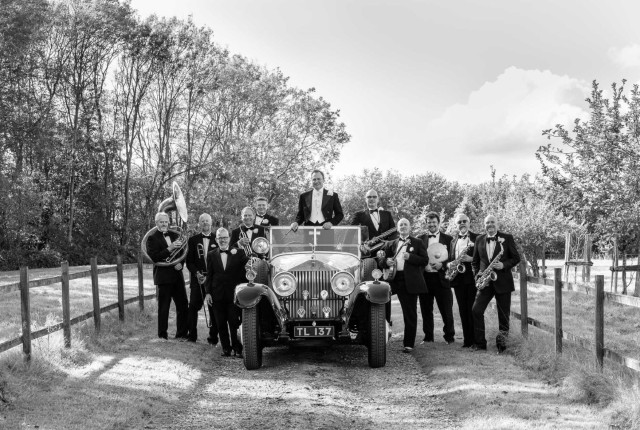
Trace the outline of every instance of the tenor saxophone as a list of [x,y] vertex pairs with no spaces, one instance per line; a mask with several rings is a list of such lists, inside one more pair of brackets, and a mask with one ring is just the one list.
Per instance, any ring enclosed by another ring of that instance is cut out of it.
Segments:
[[500,243],[501,248],[499,253],[493,259],[489,264],[486,269],[481,272],[476,279],[476,287],[479,291],[485,288],[485,287],[489,285],[490,281],[494,281],[497,280],[497,273],[493,270],[502,257],[504,249]]
[[450,281],[456,277],[458,273],[465,273],[466,269],[465,265],[462,262],[462,257],[467,254],[470,248],[474,246],[474,242],[469,242],[467,245],[456,259],[450,262],[445,275],[445,278]]

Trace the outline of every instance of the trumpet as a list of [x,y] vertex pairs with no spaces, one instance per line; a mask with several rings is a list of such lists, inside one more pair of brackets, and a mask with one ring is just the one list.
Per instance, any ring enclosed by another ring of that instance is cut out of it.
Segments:
[[497,281],[497,273],[493,270],[499,262],[504,250],[501,244],[501,250],[489,264],[486,269],[479,274],[476,279],[476,287],[479,291],[485,288],[485,287],[489,285],[490,281]]
[[470,248],[474,246],[474,242],[469,242],[463,250],[456,259],[450,262],[445,275],[445,278],[450,281],[456,277],[458,273],[466,273],[466,267],[462,261],[462,257],[467,254]]

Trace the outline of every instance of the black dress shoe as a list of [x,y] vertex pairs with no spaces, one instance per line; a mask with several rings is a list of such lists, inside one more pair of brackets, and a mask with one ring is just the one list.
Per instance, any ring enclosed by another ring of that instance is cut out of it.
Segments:
[[210,345],[216,346],[218,343],[218,339],[214,339],[214,338],[209,337],[208,336],[207,341]]
[[464,344],[460,347],[463,348],[468,348],[472,347],[473,344],[463,343]]
[[234,356],[239,358],[243,358],[243,354],[242,351],[234,351]]
[[471,352],[472,351],[486,351],[487,349],[486,345],[484,346],[482,346],[475,344],[470,347]]
[[504,345],[497,345],[498,353],[502,353],[506,350],[506,346]]
[[454,340],[445,340],[448,345],[449,343],[449,345],[454,343],[456,341]]
[[402,351],[404,353],[411,353],[413,350],[413,348],[411,347],[405,346]]
[[230,357],[231,355],[231,351],[229,350],[223,350],[223,353],[222,351],[221,356],[226,357]]

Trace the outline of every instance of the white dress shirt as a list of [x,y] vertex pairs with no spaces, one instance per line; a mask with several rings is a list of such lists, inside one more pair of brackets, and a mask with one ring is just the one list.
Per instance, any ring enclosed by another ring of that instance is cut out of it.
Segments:
[[396,271],[403,271],[404,269],[405,260],[402,253],[406,252],[406,249],[409,242],[405,242],[405,240],[409,238],[408,237],[406,238],[400,238],[398,242],[398,245],[396,251]]
[[324,189],[317,190],[314,188],[312,192],[312,206],[311,210],[310,221],[314,223],[319,223],[321,224],[325,222],[324,216],[322,214],[322,204]]
[[379,214],[379,207],[378,210],[376,212],[372,212],[370,213],[370,217],[374,226],[376,230],[379,230],[380,215]]
[[[495,249],[497,240],[497,236],[491,236],[496,238],[496,240],[491,241],[487,240],[486,243],[486,249],[488,256],[489,260],[491,260]],[[487,236],[487,239],[489,239],[489,236]]]
[[219,251],[221,251],[220,254],[223,267],[224,270],[226,270],[226,266],[228,257],[228,254],[225,252],[221,252],[223,251],[227,251],[222,249]]
[[467,246],[469,242],[469,235],[467,234],[465,238],[461,238],[459,237],[456,243],[456,259],[459,258],[463,251]]

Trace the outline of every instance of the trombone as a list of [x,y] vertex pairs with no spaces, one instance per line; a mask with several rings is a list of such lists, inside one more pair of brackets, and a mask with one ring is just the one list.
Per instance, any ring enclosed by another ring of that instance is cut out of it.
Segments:
[[[204,285],[206,281],[206,276],[201,270],[197,271],[196,278],[198,282],[203,302],[203,309],[206,325],[209,329],[212,325],[212,323],[209,318],[207,311],[208,305],[205,301],[206,292]],[[198,257],[204,259],[206,264],[204,249],[204,247],[201,243],[196,246]],[[200,279],[197,275],[201,275],[205,279],[200,283]]]

